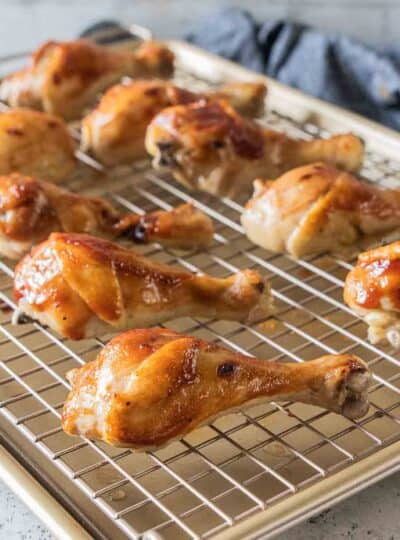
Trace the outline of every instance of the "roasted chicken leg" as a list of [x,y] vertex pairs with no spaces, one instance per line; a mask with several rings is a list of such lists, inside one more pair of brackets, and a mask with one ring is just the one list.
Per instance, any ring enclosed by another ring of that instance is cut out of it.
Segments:
[[16,171],[30,175],[35,175],[52,182],[58,182],[64,179],[74,170],[76,163],[74,152],[74,143],[63,121],[52,115],[41,112],[24,109],[14,109],[0,114],[0,175],[8,174]]
[[363,157],[363,144],[359,138],[351,134],[334,136],[328,139],[302,140],[294,140],[283,134],[265,128],[253,121],[241,117],[227,102],[215,101],[176,106],[165,109],[154,118],[148,128],[146,136],[146,149],[153,158],[153,167],[170,171],[176,179],[191,188],[195,188],[219,195],[227,195],[233,197],[243,192],[247,193],[251,188],[251,182],[258,177],[274,179],[293,167],[321,160],[350,171],[358,171]]
[[14,285],[15,297],[20,311],[54,329],[62,336],[74,339],[79,339],[112,331],[128,329],[137,326],[151,326],[170,319],[184,316],[207,317],[231,320],[250,321],[269,315],[272,301],[269,286],[256,271],[244,270],[225,279],[219,279],[204,275],[195,275],[173,267],[156,263],[108,241],[86,235],[61,233],[52,233],[48,240],[35,247],[18,265],[15,272]]
[[70,232],[87,233],[106,238],[124,237],[136,243],[159,242],[174,248],[191,249],[210,246],[213,238],[213,225],[210,218],[190,204],[184,204],[170,211],[157,211],[143,215],[120,213],[106,199],[87,197],[73,193],[56,185],[15,173],[7,176],[0,176],[0,254],[12,259],[19,259],[35,244],[47,238],[50,232]]
[[371,250],[361,254],[355,267],[347,276],[344,291],[344,300],[368,325],[368,338],[373,343],[387,341],[396,348],[400,348],[400,241]]
[[0,87],[0,99],[7,101],[13,107],[27,107],[46,111],[70,120],[78,118],[86,107],[92,103],[100,92],[116,82],[124,75],[138,78],[171,76],[173,69],[173,54],[165,47],[154,42],[145,42],[135,50],[125,50],[102,46],[88,40],[78,40],[66,42],[49,41],[39,48],[32,56],[30,66],[4,79]]
[[62,416],[62,428],[69,434],[102,440],[112,445],[143,450],[155,449],[184,436],[197,427],[219,416],[240,408],[261,402],[289,400],[313,404],[353,418],[362,417],[368,410],[367,390],[371,379],[367,366],[354,355],[331,355],[303,363],[279,363],[265,361],[235,353],[215,344],[160,328],[140,330],[132,330],[120,335],[107,344],[96,360],[67,373],[72,389],[64,405]]
[[153,81],[135,81],[114,86],[103,95],[97,107],[84,118],[82,124],[82,144],[84,150],[88,150],[100,161],[108,165],[126,163],[147,156],[144,142],[147,127],[154,116],[168,106],[194,102],[200,99],[210,99],[223,98],[230,102],[237,111],[252,116],[257,116],[263,110],[266,91],[265,85],[261,83],[251,83],[241,82],[227,84],[214,91],[202,94],[191,92],[166,81],[155,80]]
[[246,234],[254,243],[272,251],[287,252],[295,257],[327,251],[339,251],[349,247],[375,240],[383,235],[396,233],[400,238],[400,190],[383,189],[360,180],[350,174],[323,163],[316,163],[291,170],[275,181],[254,181],[254,195],[247,204],[241,218]]
[[178,206],[169,211],[156,211],[142,215],[128,214],[121,216],[119,220],[113,225],[112,230],[113,235],[125,238],[139,244],[154,242],[158,242],[165,246],[178,249],[193,249],[206,248],[210,246],[213,239],[214,229],[212,221],[209,217],[198,209],[192,203],[186,203]]

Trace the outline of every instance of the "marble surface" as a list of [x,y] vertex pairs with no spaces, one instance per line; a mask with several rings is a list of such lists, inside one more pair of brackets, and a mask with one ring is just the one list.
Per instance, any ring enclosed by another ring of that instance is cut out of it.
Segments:
[[47,529],[13,492],[11,492],[5,484],[0,481],[0,539],[15,540],[51,540],[53,537]]
[[[400,473],[397,473],[330,509],[329,509],[284,533],[276,537],[277,540],[398,540],[400,536],[398,522],[398,514],[400,506]],[[51,540],[52,536],[49,532],[13,493],[0,481],[0,538],[10,540]]]

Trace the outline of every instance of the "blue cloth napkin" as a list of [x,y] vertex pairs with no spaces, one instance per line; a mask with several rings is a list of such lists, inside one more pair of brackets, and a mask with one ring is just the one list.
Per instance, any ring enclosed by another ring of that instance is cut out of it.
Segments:
[[269,21],[259,24],[247,12],[234,8],[228,8],[217,12],[204,20],[196,30],[186,37],[190,42],[214,53],[235,61],[312,95],[354,111],[398,130],[400,129],[400,45],[389,49],[379,51],[344,36],[324,34],[314,28],[302,24],[283,21]]

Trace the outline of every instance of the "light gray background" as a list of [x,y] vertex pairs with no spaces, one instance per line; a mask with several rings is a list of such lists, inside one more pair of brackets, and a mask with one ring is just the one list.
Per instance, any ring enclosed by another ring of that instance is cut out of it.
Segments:
[[[159,38],[181,36],[197,23],[202,16],[219,6],[233,5],[245,7],[260,19],[287,17],[317,26],[324,30],[342,32],[374,45],[389,45],[400,41],[400,0],[249,0],[245,1],[211,0],[68,0],[0,0],[0,54],[32,49],[42,41],[51,38],[65,39],[73,37],[86,26],[100,19],[113,18],[149,26]],[[337,540],[345,538],[351,540],[396,540],[400,538],[399,524],[400,498],[400,473],[384,481],[304,524],[280,536],[278,540]],[[52,537],[48,532],[14,495],[0,481],[0,538],[10,540],[47,540]]]
[[339,31],[356,37],[372,44],[390,43],[399,39],[400,17],[400,0],[240,0],[67,0],[0,0],[0,53],[30,48],[51,37],[62,39],[76,35],[85,26],[102,18],[117,18],[127,22],[131,21],[151,27],[157,36],[163,38],[183,34],[205,14],[220,6],[242,6],[261,19],[286,17],[315,25],[325,30]]

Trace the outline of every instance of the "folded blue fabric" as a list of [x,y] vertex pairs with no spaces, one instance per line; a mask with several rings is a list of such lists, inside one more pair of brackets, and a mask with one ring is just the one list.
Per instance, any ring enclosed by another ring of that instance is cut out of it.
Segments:
[[315,29],[301,24],[282,21],[270,21],[259,25],[247,12],[234,8],[229,8],[217,12],[203,21],[196,30],[186,37],[189,41],[203,48],[244,65],[312,95],[342,106],[396,129],[400,129],[400,46],[381,51],[375,50],[352,39],[337,35],[326,35]]

